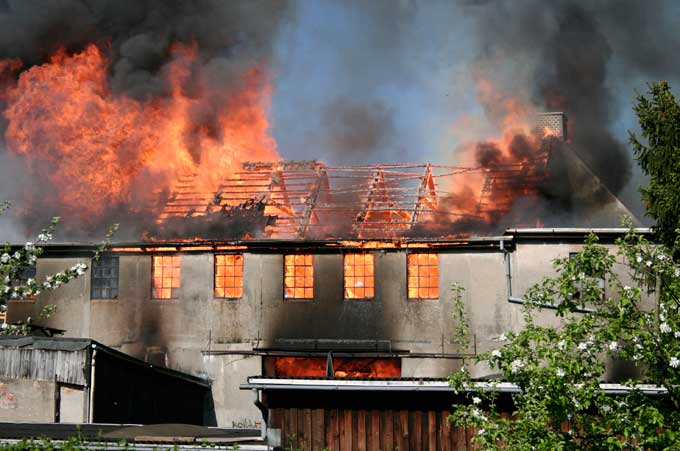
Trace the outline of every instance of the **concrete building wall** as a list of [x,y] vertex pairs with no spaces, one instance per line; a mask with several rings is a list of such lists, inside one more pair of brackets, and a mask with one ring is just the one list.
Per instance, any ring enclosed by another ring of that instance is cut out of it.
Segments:
[[[255,349],[283,347],[296,340],[335,339],[389,341],[393,349],[430,355],[402,359],[402,375],[406,377],[444,377],[461,367],[461,360],[439,357],[459,353],[488,350],[498,346],[497,336],[509,330],[518,330],[522,325],[521,306],[508,301],[505,255],[501,248],[471,249],[464,247],[439,250],[440,298],[431,300],[407,300],[407,251],[398,249],[364,250],[375,255],[375,297],[371,300],[345,300],[343,292],[343,254],[341,250],[306,251],[314,254],[314,300],[285,300],[283,283],[283,252],[249,250],[244,253],[244,296],[237,300],[215,299],[213,290],[214,256],[212,252],[181,253],[181,285],[176,299],[157,300],[151,298],[151,255],[141,253],[120,255],[119,298],[114,300],[90,300],[90,278],[85,276],[33,302],[15,302],[10,309],[25,315],[46,304],[55,304],[58,310],[46,325],[66,330],[66,336],[91,338],[139,358],[175,369],[209,377],[213,382],[213,397],[217,421],[220,426],[251,425],[261,420],[260,412],[253,406],[252,394],[237,389],[248,377],[262,373],[262,357],[247,354]],[[520,298],[531,285],[555,273],[551,261],[582,249],[582,244],[555,242],[520,243],[509,253],[513,295]],[[473,334],[470,348],[462,349],[451,342],[456,325],[452,317],[454,304],[451,286],[454,282],[464,287],[463,299]],[[52,273],[86,259],[61,257],[39,259],[38,277]],[[215,351],[224,351],[225,355],[215,355]]]
[[3,379],[0,379],[0,422],[11,422],[19,420],[29,422],[52,422],[55,420],[56,406],[55,382],[27,380],[29,379]]

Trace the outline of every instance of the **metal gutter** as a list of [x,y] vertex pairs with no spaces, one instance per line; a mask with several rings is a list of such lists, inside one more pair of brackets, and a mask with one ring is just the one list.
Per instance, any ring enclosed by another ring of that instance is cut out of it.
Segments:
[[[412,392],[416,391],[423,392],[455,392],[447,380],[375,380],[304,379],[286,379],[259,377],[248,377],[248,383],[240,385],[241,390],[301,390],[324,391],[397,391]],[[600,387],[608,394],[625,394],[637,389],[644,394],[656,396],[667,394],[667,390],[663,387],[650,384],[639,384],[631,386],[622,384],[608,383],[601,383]],[[501,393],[520,393],[521,389],[515,384],[507,382],[492,383],[488,382],[475,382],[466,388],[466,391],[475,391],[479,390],[494,391]]]

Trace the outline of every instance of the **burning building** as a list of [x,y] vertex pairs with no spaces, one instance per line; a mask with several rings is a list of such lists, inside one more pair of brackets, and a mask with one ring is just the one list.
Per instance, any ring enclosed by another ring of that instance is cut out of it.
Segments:
[[[580,250],[586,232],[595,229],[608,247],[623,231],[610,228],[632,214],[617,197],[629,174],[627,153],[606,128],[610,114],[602,74],[609,50],[584,8],[550,5],[529,12],[552,10],[559,25],[536,72],[537,96],[495,80],[498,53],[478,58],[473,71],[480,105],[497,130],[477,137],[430,164],[399,163],[420,155],[389,158],[386,165],[360,154],[385,141],[400,152],[399,136],[384,138],[394,124],[387,108],[339,98],[321,114],[304,113],[332,131],[323,143],[349,155],[330,159],[306,149],[301,161],[283,159],[272,136],[268,109],[273,88],[273,36],[288,12],[287,2],[142,2],[137,10],[112,1],[106,8],[76,8],[78,15],[50,9],[44,24],[13,10],[1,17],[27,33],[19,43],[0,41],[0,98],[6,151],[0,155],[0,188],[16,200],[18,221],[3,229],[33,233],[52,216],[63,216],[59,237],[46,247],[31,277],[41,278],[79,262],[90,266],[90,275],[34,299],[10,300],[6,321],[15,322],[34,317],[43,305],[54,304],[58,310],[44,325],[65,331],[67,336],[94,340],[152,364],[192,374],[212,382],[211,422],[223,426],[281,425],[286,413],[258,410],[288,397],[254,400],[238,387],[261,389],[252,376],[304,385],[303,378],[375,380],[388,387],[387,378],[418,386],[408,379],[441,379],[459,368],[465,358],[494,346],[493,337],[522,326],[520,307],[526,289],[551,271],[551,260]],[[453,283],[466,287],[463,299],[473,332],[469,347],[454,344]],[[100,261],[92,261],[96,238],[113,222],[122,222],[121,231]],[[426,411],[440,428],[448,399],[430,404],[390,405],[395,409]],[[405,1],[386,10],[412,16]],[[594,43],[584,58],[575,58],[583,42]],[[509,40],[512,56],[527,43]],[[479,24],[499,25],[483,13]],[[419,422],[407,415],[400,429]],[[570,76],[578,72],[587,83],[574,83]],[[79,26],[62,30],[73,18]],[[360,424],[354,411],[348,421]]]
[[[81,261],[91,266],[90,275],[35,299],[10,301],[7,320],[13,323],[34,315],[45,304],[55,304],[58,311],[44,325],[64,330],[68,336],[87,337],[152,363],[200,376],[212,382],[214,421],[221,426],[259,425],[264,418],[239,387],[251,376],[292,379],[309,377],[375,379],[443,378],[460,367],[465,358],[493,346],[496,335],[521,326],[522,293],[542,276],[550,274],[550,260],[579,250],[587,229],[542,228],[545,194],[554,176],[564,177],[608,195],[606,189],[581,165],[562,140],[550,134],[541,139],[538,152],[512,163],[483,147],[480,152],[491,160],[476,168],[423,165],[387,165],[336,167],[314,162],[243,163],[240,170],[219,181],[214,192],[201,191],[194,176],[179,180],[173,193],[161,197],[162,210],[141,241],[113,243],[99,262],[89,258],[96,246],[84,243],[48,244],[34,274],[38,278]],[[464,300],[474,334],[470,345],[461,347],[452,341],[456,324],[451,317],[454,302],[453,283],[465,286]],[[469,176],[480,192],[466,200],[456,189],[456,182]],[[627,211],[609,192],[609,220]],[[596,229],[604,243],[611,245],[621,229]]]

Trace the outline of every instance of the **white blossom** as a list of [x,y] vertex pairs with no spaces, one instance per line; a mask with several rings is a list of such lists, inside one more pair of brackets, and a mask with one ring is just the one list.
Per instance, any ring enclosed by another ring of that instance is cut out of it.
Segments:
[[565,372],[562,368],[558,368],[556,372],[556,375],[559,377],[563,377],[565,376]]
[[642,254],[638,254],[636,257],[636,259],[637,263],[641,263],[643,259],[641,255]]
[[626,286],[623,287],[623,290],[627,292],[631,290],[632,289],[631,287],[626,285]]
[[650,260],[646,261],[646,265],[647,267],[651,267],[652,266],[652,262],[653,261]]
[[38,241],[45,242],[45,241],[49,241],[53,238],[52,237],[51,233],[45,232],[38,235]]
[[485,429],[483,428],[481,429],[479,429],[477,433],[479,435],[483,435],[485,433]]
[[676,357],[671,357],[671,358],[669,362],[669,366],[673,368],[678,368],[679,365],[680,367],[680,359],[679,359]]
[[507,341],[508,339],[506,335],[505,334],[501,334],[497,339],[499,341]]
[[674,276],[676,277],[680,277],[680,268],[676,268],[674,272]]
[[19,260],[21,257],[21,253],[18,251],[17,251],[13,254],[13,258],[16,260]]
[[483,421],[487,421],[487,419],[478,408],[474,408],[472,411],[472,415],[478,419],[482,420]]
[[525,366],[525,363],[520,359],[516,359],[511,362],[511,372],[512,374],[516,374],[520,372]]
[[0,262],[4,264],[8,263],[11,257],[10,256],[8,253],[3,253],[1,257],[0,255]]
[[491,354],[493,358],[501,358],[501,351],[497,349],[493,351],[492,352]]
[[564,340],[559,341],[557,345],[557,346],[560,351],[564,351],[566,348],[566,340],[562,339]]
[[658,258],[660,261],[664,261],[666,257],[664,254],[659,254]]
[[619,346],[617,341],[611,341],[608,346],[610,351],[614,351],[613,352],[617,351]]
[[659,328],[662,333],[671,333],[672,331],[671,327],[666,323],[664,322],[660,324]]
[[578,344],[578,349],[582,351],[586,350],[588,346],[588,343],[586,342],[582,342]]
[[674,337],[676,338],[680,338],[680,331],[675,331],[674,333]]
[[34,245],[32,242],[26,242],[24,247],[26,251],[31,252],[35,250],[35,246]]
[[472,400],[473,404],[477,405],[481,403],[481,399],[478,397],[473,397]]

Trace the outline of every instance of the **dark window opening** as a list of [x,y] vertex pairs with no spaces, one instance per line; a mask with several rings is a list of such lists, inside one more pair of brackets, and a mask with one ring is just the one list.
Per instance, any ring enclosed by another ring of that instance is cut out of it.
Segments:
[[91,272],[91,299],[117,299],[119,288],[119,256],[101,256],[99,260],[93,260]]

